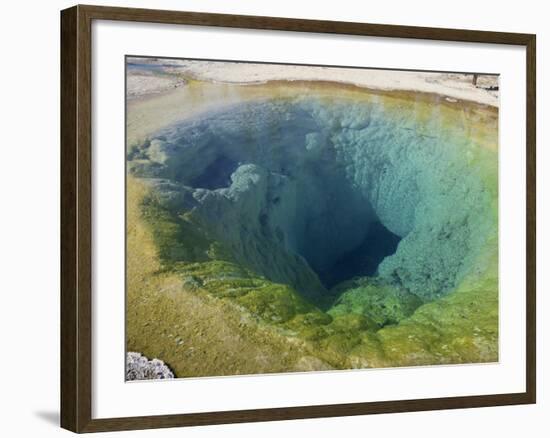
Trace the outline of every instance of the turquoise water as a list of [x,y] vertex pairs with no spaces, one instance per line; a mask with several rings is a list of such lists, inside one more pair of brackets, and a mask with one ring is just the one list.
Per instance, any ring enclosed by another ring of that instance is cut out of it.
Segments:
[[435,109],[429,118],[420,120],[415,111],[387,109],[377,101],[361,102],[300,98],[292,100],[271,100],[241,104],[211,112],[169,126],[129,150],[129,171],[152,184],[161,204],[176,215],[191,214],[198,230],[224,247],[223,255],[215,256],[239,264],[274,282],[289,284],[312,302],[323,302],[326,296],[335,297],[333,287],[355,277],[371,277],[429,302],[453,290],[464,277],[476,269],[476,261],[486,242],[496,234],[495,190],[487,185],[487,169],[496,169],[495,154],[476,145],[459,124],[449,126],[446,119]]

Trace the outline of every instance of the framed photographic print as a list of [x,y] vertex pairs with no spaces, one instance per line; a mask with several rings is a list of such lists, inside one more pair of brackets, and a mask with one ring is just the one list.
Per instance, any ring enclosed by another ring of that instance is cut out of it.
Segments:
[[76,6],[61,12],[62,225],[61,354],[61,426],[77,432],[135,429],[535,403],[535,35],[526,34],[87,6]]

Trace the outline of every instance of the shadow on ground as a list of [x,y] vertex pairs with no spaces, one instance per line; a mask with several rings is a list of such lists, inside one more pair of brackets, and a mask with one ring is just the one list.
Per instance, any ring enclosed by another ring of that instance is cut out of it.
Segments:
[[59,426],[60,422],[60,416],[58,411],[38,411],[34,413],[36,417],[37,417],[43,421],[50,424],[50,425]]

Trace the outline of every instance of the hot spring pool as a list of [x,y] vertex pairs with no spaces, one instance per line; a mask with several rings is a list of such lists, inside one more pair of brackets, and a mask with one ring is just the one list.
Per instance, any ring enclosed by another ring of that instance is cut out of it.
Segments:
[[[234,301],[261,320],[320,343],[322,350],[339,336],[354,340],[345,355],[362,357],[357,366],[422,362],[420,349],[433,356],[432,343],[444,345],[444,334],[434,338],[421,317],[432,318],[436,325],[448,324],[440,307],[467,284],[469,301],[481,283],[496,278],[498,214],[496,121],[468,108],[374,95],[362,100],[311,95],[306,96],[258,99],[214,108],[170,124],[128,147],[127,165],[129,175],[147,185],[149,194],[142,201],[143,216],[150,225],[164,268],[178,273],[187,289],[206,290],[217,297]],[[356,350],[375,334],[382,353]],[[390,342],[397,342],[400,356],[411,360],[388,360]],[[406,326],[408,341],[390,334]],[[444,353],[440,362],[456,361],[456,353]],[[342,332],[333,324],[344,320]],[[491,346],[497,333],[490,332]]]
[[428,125],[419,123],[414,112],[384,111],[384,107],[375,103],[324,102],[312,98],[298,101],[270,101],[241,104],[166,127],[129,153],[129,169],[136,176],[149,179],[159,193],[165,207],[178,214],[188,212],[207,229],[210,237],[222,243],[232,260],[273,281],[289,284],[305,296],[314,300],[338,283],[359,276],[377,276],[426,300],[431,300],[449,292],[475,267],[476,258],[490,235],[496,230],[495,187],[490,186],[486,172],[495,153],[470,142],[469,138],[450,128],[434,113]]

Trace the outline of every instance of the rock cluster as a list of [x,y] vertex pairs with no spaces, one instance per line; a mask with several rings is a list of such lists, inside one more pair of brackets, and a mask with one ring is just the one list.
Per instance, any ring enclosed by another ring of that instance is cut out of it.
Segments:
[[166,364],[161,360],[155,358],[151,360],[137,352],[127,352],[126,359],[126,381],[139,380],[164,379],[174,378],[174,374]]

